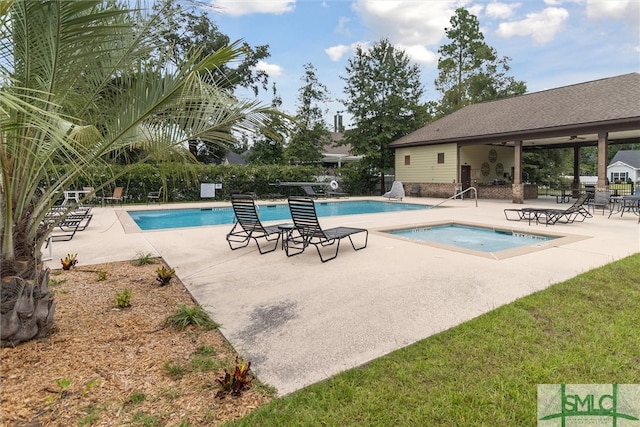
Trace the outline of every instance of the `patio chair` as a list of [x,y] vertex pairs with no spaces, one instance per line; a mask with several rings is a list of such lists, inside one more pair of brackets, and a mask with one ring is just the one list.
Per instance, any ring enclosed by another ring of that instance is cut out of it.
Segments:
[[[276,249],[285,229],[291,228],[284,224],[265,226],[260,221],[253,196],[242,194],[231,194],[231,201],[235,216],[237,221],[230,232],[227,234],[226,239],[231,250],[239,249],[247,246],[253,238],[261,254],[272,252]],[[263,238],[270,242],[275,239],[275,244],[273,248],[268,250],[263,250],[258,240]]]
[[155,191],[149,192],[147,198],[147,202],[160,202],[160,201],[162,194],[163,187],[160,187],[159,190]]
[[580,223],[593,215],[584,207],[591,196],[587,193],[582,193],[569,208],[563,210],[548,208],[533,208],[511,209],[504,209],[504,213],[507,220],[514,221],[526,220],[530,223],[535,220],[536,223],[543,222],[547,225],[558,223],[572,223],[578,220]]
[[595,208],[602,208],[602,213],[604,216],[605,209],[609,208],[611,203],[611,191],[608,190],[604,191],[595,191],[593,198],[589,200],[588,204],[588,208],[589,208],[595,213]]
[[[348,237],[353,249],[357,251],[363,249],[367,246],[368,236],[368,230],[363,228],[341,227],[337,227],[323,230],[319,223],[313,199],[305,197],[290,196],[288,200],[291,215],[294,224],[294,228],[288,232],[284,239],[283,243],[287,256],[294,256],[303,252],[310,245],[314,245],[323,263],[336,258],[338,254],[341,239]],[[353,234],[364,233],[365,236],[363,245],[356,247],[352,238]],[[335,244],[335,252],[327,258],[323,257],[321,247],[333,246]]]
[[[44,222],[49,224],[58,223],[58,227],[63,231],[67,232],[71,230],[76,231],[82,231],[87,228],[92,218],[91,210],[91,206],[78,206],[72,209],[62,206],[53,206],[47,213],[44,218]],[[81,222],[78,224],[75,223],[76,220]]]
[[111,196],[103,197],[102,200],[103,205],[106,202],[110,203],[117,202],[122,202],[124,198],[123,196],[123,192],[124,188],[122,187],[115,187],[115,188]]
[[308,185],[306,186],[301,186],[306,195],[313,198],[323,197],[327,196],[322,192],[316,192],[313,188],[312,186]]
[[401,181],[394,181],[391,188],[388,192],[384,193],[383,196],[389,199],[402,200],[405,196],[405,192],[404,187]]

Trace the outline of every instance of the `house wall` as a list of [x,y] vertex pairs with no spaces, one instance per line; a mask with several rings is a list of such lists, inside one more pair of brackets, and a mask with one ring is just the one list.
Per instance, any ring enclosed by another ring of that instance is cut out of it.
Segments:
[[[418,189],[412,184],[418,184],[420,197],[449,197],[455,194],[460,178],[459,165],[470,165],[472,185],[478,189],[478,198],[512,199],[511,182],[511,172],[514,165],[514,149],[510,147],[481,145],[475,146],[465,146],[460,148],[460,161],[458,162],[458,148],[456,143],[452,144],[421,147],[408,147],[396,149],[395,166],[395,179],[403,182],[406,194],[410,194],[412,189]],[[495,179],[505,180],[505,185],[493,186]],[[444,163],[438,163],[438,153],[444,153]],[[537,198],[528,191],[524,198]],[[495,150],[495,158],[489,155],[491,149]],[[405,164],[406,155],[409,156],[409,165]],[[503,171],[498,175],[499,169],[499,163]],[[483,164],[486,164],[484,169],[487,173],[483,175]]]
[[[421,147],[409,147],[396,149],[395,154],[395,170],[396,180],[404,182],[427,183],[452,183],[457,181],[457,144],[442,145]],[[444,153],[444,163],[438,163],[438,153]],[[405,166],[405,158],[408,155],[410,159],[410,164]]]
[[[514,166],[514,150],[512,147],[492,146],[481,145],[477,146],[469,146],[461,147],[460,152],[460,165],[471,165],[471,178],[474,183],[481,184],[492,184],[495,179],[501,179],[509,183],[511,182],[511,171]],[[489,153],[491,149],[495,150],[496,157],[489,159]],[[486,175],[483,174],[483,164],[485,164],[485,171],[488,171]],[[499,169],[498,165],[501,165],[502,172],[498,174]],[[507,177],[503,176],[506,172]]]
[[634,183],[640,183],[640,170],[635,169],[628,165],[620,162],[617,162],[607,167],[607,178],[613,183],[612,176],[613,173],[622,173],[627,172],[630,179],[632,179]]

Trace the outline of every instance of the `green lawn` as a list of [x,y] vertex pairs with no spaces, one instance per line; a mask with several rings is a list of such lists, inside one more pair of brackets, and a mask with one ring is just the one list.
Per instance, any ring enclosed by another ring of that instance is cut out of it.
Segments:
[[536,426],[537,383],[640,383],[640,253],[627,258],[588,272],[502,307],[456,327],[282,398],[277,399],[229,426],[519,426]]

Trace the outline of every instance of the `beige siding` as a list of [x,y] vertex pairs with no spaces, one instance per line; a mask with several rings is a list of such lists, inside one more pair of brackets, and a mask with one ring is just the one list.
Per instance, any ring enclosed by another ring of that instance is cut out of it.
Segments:
[[[396,164],[395,170],[396,180],[407,182],[430,182],[447,183],[457,181],[457,144],[448,144],[446,145],[398,148],[395,152],[396,156],[395,162]],[[438,153],[444,153],[444,163],[438,165]],[[410,165],[405,165],[405,156],[410,156]]]

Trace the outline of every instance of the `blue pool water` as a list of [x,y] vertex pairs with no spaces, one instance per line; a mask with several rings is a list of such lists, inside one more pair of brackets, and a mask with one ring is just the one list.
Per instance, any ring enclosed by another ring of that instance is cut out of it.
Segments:
[[488,228],[477,227],[457,224],[447,224],[447,225],[391,231],[388,233],[398,236],[414,240],[426,241],[455,246],[467,249],[484,252],[496,252],[523,246],[533,245],[548,241],[557,237],[536,235],[514,232],[496,230]]
[[[232,207],[222,207],[220,208],[160,210],[146,211],[128,211],[128,213],[141,230],[151,230],[226,224],[232,224],[235,218]],[[343,201],[339,202],[315,202],[318,217],[360,214],[426,209],[430,206],[396,202],[374,201]],[[288,204],[257,204],[261,221],[284,220],[291,220]]]

